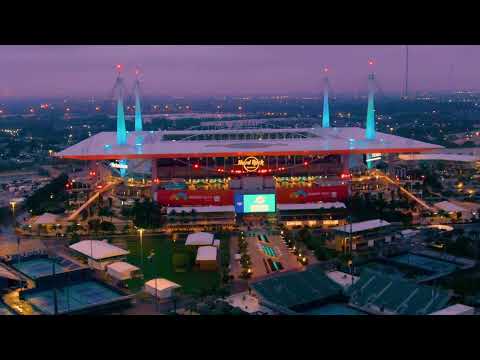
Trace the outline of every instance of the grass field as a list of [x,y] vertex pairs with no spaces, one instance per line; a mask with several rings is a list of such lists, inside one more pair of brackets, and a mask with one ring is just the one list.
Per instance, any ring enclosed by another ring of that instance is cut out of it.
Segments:
[[[173,267],[172,258],[174,251],[174,246],[182,249],[185,238],[181,238],[174,244],[170,237],[157,235],[153,236],[144,235],[143,242],[143,252],[144,256],[143,263],[143,269],[144,279],[136,279],[130,280],[128,284],[130,289],[135,291],[140,290],[145,282],[156,277],[161,278],[165,278],[181,285],[184,293],[192,294],[201,291],[207,291],[219,286],[220,282],[220,274],[216,272],[200,271],[195,269],[185,272],[175,272]],[[127,242],[127,246],[130,253],[127,261],[141,268],[140,243],[139,238],[128,238]],[[153,249],[155,256],[151,263],[147,258]]]

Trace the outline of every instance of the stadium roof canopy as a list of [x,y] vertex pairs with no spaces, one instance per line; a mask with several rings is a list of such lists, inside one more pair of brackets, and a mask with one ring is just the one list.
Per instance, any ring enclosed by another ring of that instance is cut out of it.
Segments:
[[335,128],[278,129],[220,130],[153,131],[129,132],[126,145],[116,145],[116,132],[102,132],[88,138],[56,154],[57,157],[73,159],[94,160],[148,158],[197,157],[213,157],[242,156],[246,154],[253,156],[316,155],[339,154],[392,153],[412,153],[429,151],[442,148],[441,146],[418,141],[389,134],[377,132],[375,140],[365,140],[365,129],[355,127]]

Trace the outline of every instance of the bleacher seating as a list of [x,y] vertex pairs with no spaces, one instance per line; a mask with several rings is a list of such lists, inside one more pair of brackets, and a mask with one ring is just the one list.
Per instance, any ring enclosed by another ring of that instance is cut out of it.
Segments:
[[313,268],[303,271],[284,274],[274,277],[252,283],[252,288],[262,297],[266,300],[284,307],[290,308],[307,304],[341,294],[342,288],[337,284],[328,278],[320,268]]
[[437,289],[429,286],[419,285],[413,282],[395,277],[390,276],[367,269],[362,272],[358,281],[348,289],[347,294],[350,295],[350,303],[367,311],[373,308],[380,309],[386,313],[411,315],[424,314],[428,314],[441,309],[447,305],[451,297],[451,293],[447,290]]

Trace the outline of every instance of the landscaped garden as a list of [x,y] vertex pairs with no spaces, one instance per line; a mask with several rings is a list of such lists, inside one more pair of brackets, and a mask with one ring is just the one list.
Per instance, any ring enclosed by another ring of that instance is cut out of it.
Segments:
[[[196,249],[185,246],[185,236],[180,236],[176,241],[172,241],[172,235],[151,235],[143,234],[143,268],[142,266],[140,241],[138,237],[128,237],[127,243],[127,247],[130,252],[127,261],[143,269],[144,279],[134,279],[129,281],[128,285],[131,290],[136,291],[140,290],[145,282],[154,278],[165,278],[182,286],[180,291],[186,294],[199,294],[212,293],[219,289],[221,284],[221,273],[218,271],[202,271],[196,268],[194,264],[196,255]],[[228,241],[228,237],[224,238],[220,237],[222,243]],[[220,251],[220,257],[224,259],[221,254],[225,252]],[[155,256],[150,256],[153,252]]]

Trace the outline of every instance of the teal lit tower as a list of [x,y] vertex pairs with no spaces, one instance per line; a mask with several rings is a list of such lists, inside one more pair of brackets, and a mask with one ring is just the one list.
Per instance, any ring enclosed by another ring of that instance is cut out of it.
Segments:
[[[366,125],[366,140],[374,140],[376,135],[375,124],[375,118],[374,95],[375,89],[374,78],[375,80],[373,71],[368,77],[368,89],[369,87],[368,98],[367,118]],[[369,65],[373,65],[373,60],[369,60]]]
[[141,106],[140,97],[140,88],[139,75],[140,73],[138,69],[136,71],[136,79],[134,85],[135,107],[135,131],[141,131],[143,130],[142,121]]
[[[127,137],[125,117],[124,108],[125,87],[124,82],[122,76],[121,78],[122,65],[118,64],[116,67],[118,74],[114,87],[114,97],[116,101],[117,105],[117,145],[127,145]],[[121,177],[125,177],[127,170],[127,160],[120,160],[119,162],[122,166],[120,169],[120,173]]]
[[116,101],[117,105],[117,145],[125,145],[127,142],[127,136],[125,119],[124,106],[125,87],[123,79],[121,76],[122,65],[117,65],[116,67],[118,74],[114,87],[113,92],[114,90],[114,97]]
[[324,68],[325,77],[324,80],[324,87],[323,106],[322,127],[324,128],[328,128],[330,127],[330,123],[329,102],[329,80],[327,75],[328,71],[328,68]]

